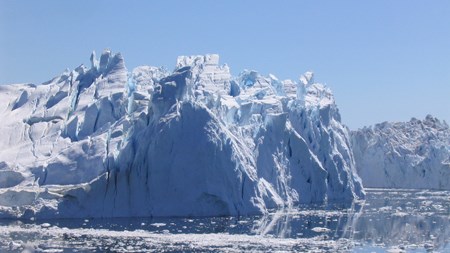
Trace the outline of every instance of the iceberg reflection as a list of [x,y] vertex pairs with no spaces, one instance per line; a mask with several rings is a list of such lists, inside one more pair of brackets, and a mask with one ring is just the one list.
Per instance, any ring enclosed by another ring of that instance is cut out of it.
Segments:
[[331,204],[327,205],[303,205],[292,208],[272,211],[261,216],[176,218],[137,218],[93,219],[81,220],[77,219],[39,220],[0,220],[0,251],[18,251],[26,249],[27,245],[39,245],[34,250],[62,251],[82,248],[86,250],[97,249],[101,252],[109,249],[113,251],[127,251],[130,247],[137,251],[161,251],[169,249],[173,251],[300,251],[321,251],[330,252],[341,251],[368,252],[395,249],[399,251],[437,251],[450,252],[450,191],[386,190],[374,189],[368,191],[366,200],[348,205]]

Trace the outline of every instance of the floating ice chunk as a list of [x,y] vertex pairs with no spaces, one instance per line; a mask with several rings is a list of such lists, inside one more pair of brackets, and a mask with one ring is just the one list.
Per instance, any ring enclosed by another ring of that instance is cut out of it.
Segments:
[[157,228],[166,226],[166,224],[164,223],[153,223],[149,225],[156,227],[157,227]]
[[51,227],[51,224],[47,223],[42,223],[41,226],[43,228],[47,228]]
[[329,229],[325,227],[315,227],[311,229],[313,231],[317,233],[326,233],[330,232],[330,229]]

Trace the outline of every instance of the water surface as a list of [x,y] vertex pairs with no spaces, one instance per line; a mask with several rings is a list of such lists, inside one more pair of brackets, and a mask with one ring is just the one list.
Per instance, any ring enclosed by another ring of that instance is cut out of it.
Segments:
[[20,252],[24,250],[40,252],[131,252],[154,251],[194,251],[198,252],[225,251],[237,252],[248,251],[357,252],[450,252],[450,191],[368,189],[366,201],[347,206],[333,205],[306,205],[287,210],[273,210],[268,216],[193,218],[149,218],[37,220],[0,220],[0,252]]

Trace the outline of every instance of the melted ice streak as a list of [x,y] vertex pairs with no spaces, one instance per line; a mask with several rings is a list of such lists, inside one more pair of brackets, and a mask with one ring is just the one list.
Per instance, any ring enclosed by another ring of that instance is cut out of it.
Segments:
[[450,129],[446,122],[442,122],[428,114],[424,120],[412,119],[408,122],[400,122],[392,123],[386,122],[352,132],[352,140],[354,153],[358,172],[362,179],[366,187],[411,188],[446,189],[450,189]]
[[355,167],[347,128],[341,124],[339,113],[330,90],[323,85],[314,82],[312,73],[303,74],[298,82],[289,80],[281,81],[272,75],[265,77],[254,71],[244,71],[237,77],[231,77],[228,66],[219,64],[219,55],[179,57],[175,70],[171,73],[162,68],[143,66],[127,72],[122,55],[104,51],[99,60],[92,54],[90,69],[84,66],[68,71],[41,85],[25,84],[4,85],[0,87],[1,132],[0,147],[0,217],[95,217],[232,215],[264,213],[271,208],[285,208],[301,203],[341,201],[351,201],[364,195]]

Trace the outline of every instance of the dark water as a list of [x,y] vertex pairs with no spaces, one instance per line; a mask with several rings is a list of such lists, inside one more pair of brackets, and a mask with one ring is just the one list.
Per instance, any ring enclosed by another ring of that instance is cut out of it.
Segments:
[[348,206],[331,205],[327,206],[300,206],[290,210],[276,210],[265,216],[197,218],[145,218],[69,220],[23,221],[0,220],[0,252],[82,252],[98,252],[193,251],[197,252],[226,251],[230,252],[253,251],[354,252],[450,252],[450,191],[406,190],[392,190],[372,189],[368,191],[366,201]]

